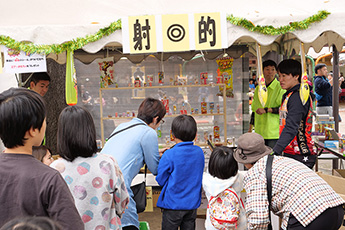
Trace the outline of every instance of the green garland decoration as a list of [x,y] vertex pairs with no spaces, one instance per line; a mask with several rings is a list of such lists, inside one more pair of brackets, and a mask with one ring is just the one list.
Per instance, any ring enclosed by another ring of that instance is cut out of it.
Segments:
[[304,30],[308,28],[312,23],[319,22],[327,18],[327,16],[331,13],[327,11],[322,10],[324,11],[320,11],[316,14],[311,16],[304,20],[297,22],[290,22],[290,24],[285,26],[283,26],[276,28],[272,26],[261,26],[259,25],[255,26],[252,22],[247,20],[243,18],[235,17],[231,15],[227,17],[227,21],[228,21],[232,24],[243,27],[248,30],[254,32],[256,32],[267,35],[278,35],[285,34],[289,32],[292,32],[296,30]]
[[121,21],[120,19],[117,21],[112,23],[107,27],[100,29],[97,33],[92,35],[88,35],[84,38],[77,38],[62,44],[42,45],[36,45],[32,43],[24,42],[20,42],[16,41],[10,37],[1,35],[0,38],[0,44],[5,46],[11,49],[23,51],[27,53],[33,53],[48,54],[52,53],[59,54],[65,51],[73,51],[81,48],[89,43],[97,41],[106,36],[108,36],[113,33],[117,30],[121,29]]
[[[62,44],[42,45],[36,45],[32,43],[26,42],[19,42],[15,40],[8,36],[0,35],[0,45],[3,45],[11,49],[23,51],[27,53],[33,53],[48,54],[52,53],[59,54],[65,51],[73,51],[81,48],[89,43],[97,41],[104,37],[109,35],[122,28],[120,19],[112,23],[107,27],[100,29],[97,33],[92,35],[88,35],[84,38],[77,38]],[[251,22],[249,20],[231,15],[227,17],[227,21],[237,26],[240,26],[250,31],[259,33],[267,35],[279,35],[298,30],[304,30],[308,28],[312,23],[319,22],[327,18],[330,12],[324,11],[320,11],[316,14],[302,21],[296,22],[292,22],[288,25],[276,28],[272,26],[262,26],[258,25],[256,26]]]

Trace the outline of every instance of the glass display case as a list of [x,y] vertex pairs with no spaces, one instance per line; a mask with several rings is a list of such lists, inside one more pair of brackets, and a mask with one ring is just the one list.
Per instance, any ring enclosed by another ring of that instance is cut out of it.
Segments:
[[166,114],[164,118],[165,122],[157,130],[157,134],[160,146],[169,146],[173,145],[170,136],[171,124],[174,118],[181,114],[187,114],[193,116],[197,123],[198,130],[195,142],[198,146],[203,146],[207,145],[206,141],[207,139],[216,144],[224,144],[228,141],[227,134],[227,128],[226,99],[226,89],[225,84],[210,84],[178,85],[169,85],[138,87],[133,86],[112,88],[100,88],[99,93],[100,102],[104,99],[113,100],[112,104],[105,106],[101,102],[100,105],[101,135],[102,147],[110,133],[105,131],[109,126],[116,127],[120,124],[128,121],[137,116],[137,111],[141,102],[147,97],[159,98],[165,106],[166,110]]

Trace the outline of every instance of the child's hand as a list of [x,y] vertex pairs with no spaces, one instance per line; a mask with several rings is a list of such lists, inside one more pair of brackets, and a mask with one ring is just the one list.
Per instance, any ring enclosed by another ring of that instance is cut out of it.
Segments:
[[159,154],[161,158],[163,154],[166,150],[170,149],[171,148],[166,147],[168,148],[159,149]]

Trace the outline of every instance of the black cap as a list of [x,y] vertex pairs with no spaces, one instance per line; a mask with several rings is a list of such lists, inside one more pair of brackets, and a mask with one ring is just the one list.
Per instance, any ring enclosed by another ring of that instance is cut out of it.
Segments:
[[322,68],[327,66],[325,65],[327,64],[319,63],[321,64],[317,64],[314,69],[315,73],[316,75],[317,73],[317,71]]

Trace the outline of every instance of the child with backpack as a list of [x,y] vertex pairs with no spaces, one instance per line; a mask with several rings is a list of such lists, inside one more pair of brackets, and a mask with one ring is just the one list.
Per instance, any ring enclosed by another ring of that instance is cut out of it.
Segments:
[[179,226],[181,230],[194,230],[196,225],[195,222],[197,214],[197,209],[200,205],[201,201],[202,183],[202,178],[204,167],[204,154],[202,150],[199,146],[194,145],[193,141],[195,138],[197,130],[197,125],[193,117],[188,115],[178,115],[173,121],[171,131],[176,145],[170,149],[164,152],[158,166],[158,172],[156,179],[160,186],[164,186],[163,187],[156,206],[162,208],[162,230],[177,230]]
[[235,229],[239,230],[246,229],[246,216],[244,206],[240,194],[243,188],[242,184],[244,175],[240,174],[238,171],[238,165],[233,156],[234,149],[228,147],[222,146],[220,147],[216,147],[211,154],[208,166],[208,172],[204,173],[202,182],[205,193],[208,200],[208,204],[205,225],[206,230],[221,229]]

